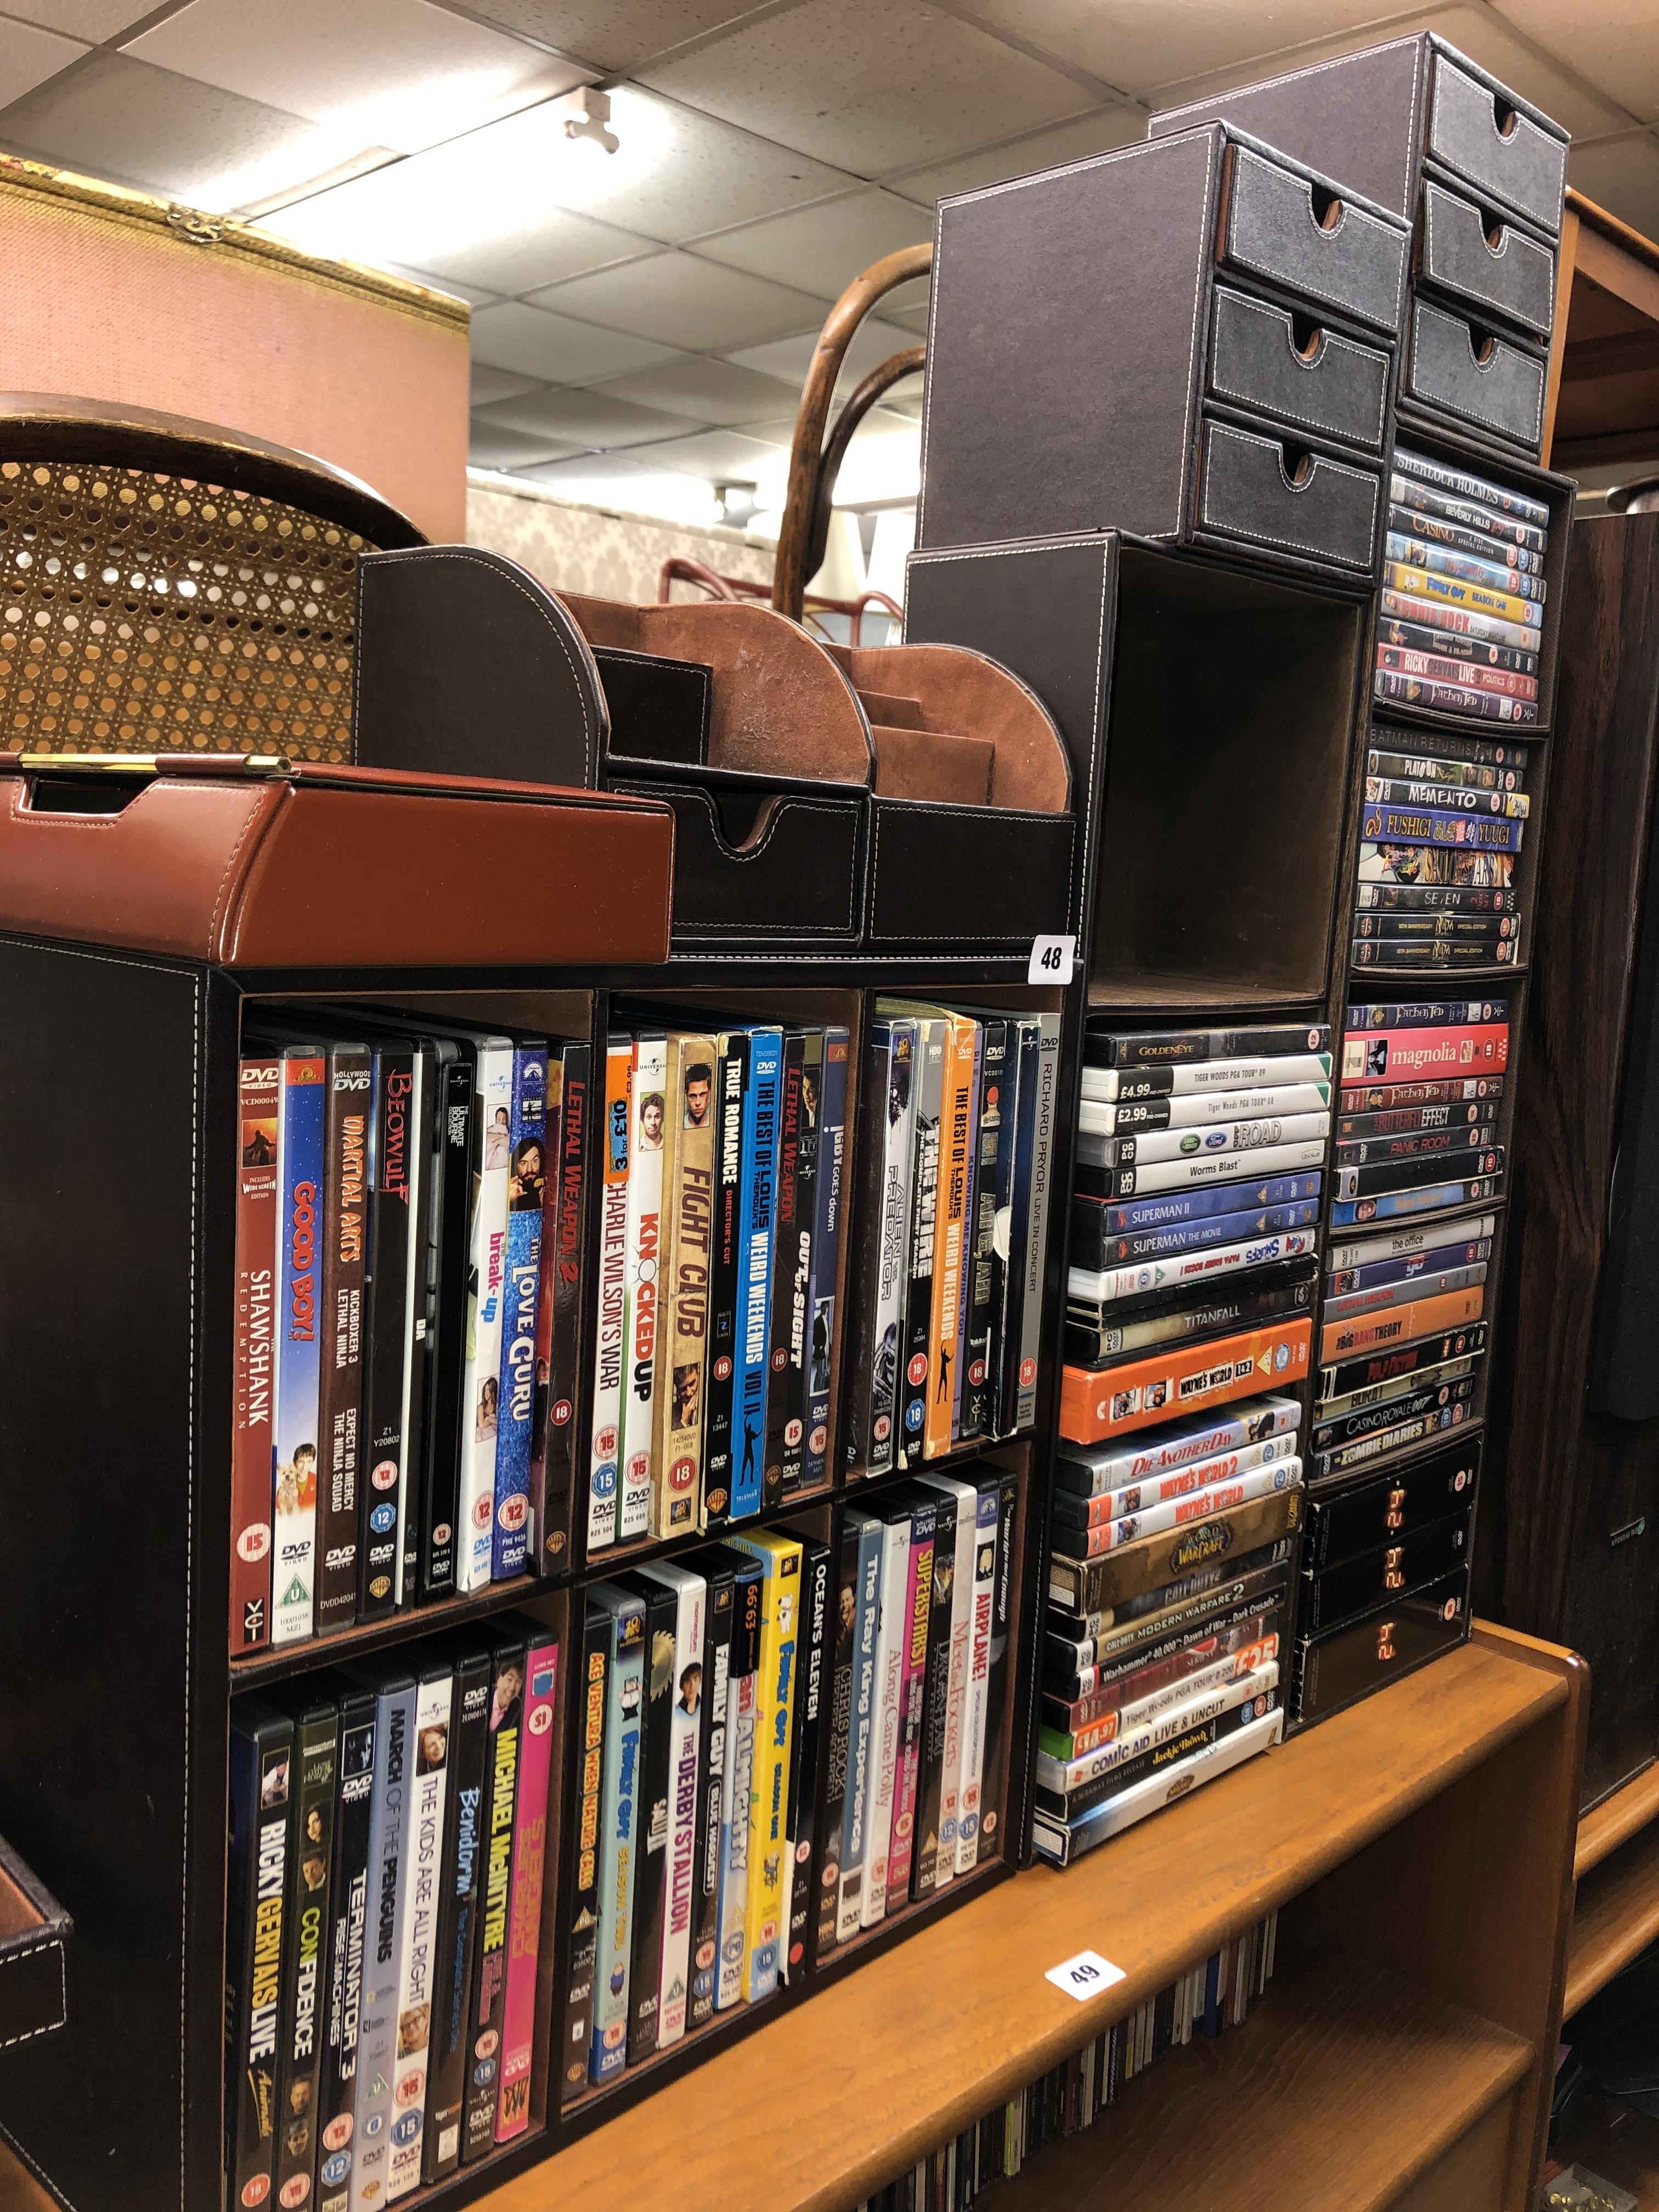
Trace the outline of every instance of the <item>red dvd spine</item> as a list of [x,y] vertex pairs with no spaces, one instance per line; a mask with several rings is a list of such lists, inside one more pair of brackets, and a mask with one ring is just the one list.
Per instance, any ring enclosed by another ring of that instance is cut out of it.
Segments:
[[559,1645],[551,1639],[530,1645],[526,1670],[523,1738],[513,1847],[513,1865],[495,2142],[503,2144],[525,2133],[530,2125],[530,2094],[537,1998],[538,1962],[546,1861]]
[[229,1650],[233,1656],[269,1644],[270,1625],[273,1409],[277,1219],[277,1136],[282,1074],[280,1056],[243,1060],[240,1066],[234,1369],[234,1426],[232,1456],[232,1542],[229,1607]]

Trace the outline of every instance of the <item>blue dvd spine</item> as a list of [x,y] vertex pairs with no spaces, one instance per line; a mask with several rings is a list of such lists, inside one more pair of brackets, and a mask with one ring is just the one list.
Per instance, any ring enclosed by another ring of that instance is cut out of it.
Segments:
[[515,1048],[510,1131],[507,1230],[490,1580],[507,1580],[525,1571],[527,1552],[544,1190],[545,1179],[545,1120],[547,1048],[544,1039]]
[[1322,1188],[1322,1174],[1318,1170],[1261,1179],[1248,1185],[1231,1184],[1208,1190],[1200,1189],[1152,1194],[1105,1205],[1106,1232],[1114,1235],[1205,1219],[1210,1216],[1318,1199]]
[[737,1519],[760,1510],[763,1486],[779,1087],[782,1057],[782,1031],[770,1027],[752,1032],[749,1088],[745,1095],[741,1198],[742,1238],[736,1335],[737,1369],[732,1430],[732,1518]]
[[589,2077],[596,2084],[620,2073],[626,2063],[636,1833],[638,1771],[644,1684],[646,1607],[644,1600],[615,1585],[601,1583],[590,1592],[590,1602],[611,1614],[612,1633],[604,1748],[599,1877],[599,1926],[593,1981]]
[[831,1026],[824,1033],[820,1133],[816,1182],[809,1305],[804,1486],[811,1490],[826,1480],[830,1408],[833,1377],[840,1253],[845,1205],[846,1099],[850,1040],[847,1029]]
[[273,1441],[273,1646],[306,1640],[313,1634],[320,1385],[319,1318],[325,1244],[324,1170],[327,1061],[323,1051],[295,1047],[284,1052],[278,1142],[279,1239],[282,1291]]

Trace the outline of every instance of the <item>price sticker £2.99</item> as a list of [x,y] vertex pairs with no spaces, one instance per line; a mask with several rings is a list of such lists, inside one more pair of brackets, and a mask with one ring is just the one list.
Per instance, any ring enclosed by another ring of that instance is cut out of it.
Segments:
[[1044,1978],[1080,2002],[1093,1997],[1126,1978],[1125,1972],[1091,1950],[1085,1950],[1047,1972]]

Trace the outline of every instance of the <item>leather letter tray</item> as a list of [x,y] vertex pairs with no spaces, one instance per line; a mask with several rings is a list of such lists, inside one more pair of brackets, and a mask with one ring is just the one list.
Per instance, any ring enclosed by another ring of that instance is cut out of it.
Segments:
[[1069,763],[1059,734],[1036,696],[998,665],[963,648],[928,646],[855,649],[823,646],[785,617],[751,604],[714,602],[635,606],[566,596],[605,681],[611,713],[604,780],[611,791],[666,801],[677,818],[673,941],[676,950],[862,950],[890,956],[1010,949],[1065,927],[1074,854]]

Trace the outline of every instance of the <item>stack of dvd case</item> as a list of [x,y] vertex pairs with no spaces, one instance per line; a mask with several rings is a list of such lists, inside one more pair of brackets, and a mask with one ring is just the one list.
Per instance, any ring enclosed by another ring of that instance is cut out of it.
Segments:
[[610,1033],[605,1053],[603,1163],[586,1534],[587,1556],[748,1519],[828,1486],[844,1183],[848,1032],[840,1026],[760,1022],[659,1026],[647,1019]]
[[1474,720],[1523,725],[1539,721],[1539,683],[1551,510],[1544,502],[1496,478],[1397,443],[1392,456],[1384,571],[1375,652],[1373,692],[1378,702],[1422,707]]
[[860,2206],[857,2212],[966,2212],[995,2182],[1017,2177],[1025,2162],[1046,2148],[1087,2130],[1121,2100],[1130,2083],[1156,2061],[1198,2036],[1212,2039],[1246,2023],[1253,2003],[1266,1996],[1274,1972],[1278,1916],[1274,1912],[1226,1944],[1104,2033]]
[[1532,805],[1525,785],[1529,748],[1516,743],[1437,736],[1425,741],[1377,725],[1370,732],[1351,951],[1353,967],[1452,971],[1518,963],[1523,957],[1519,865]]
[[323,2212],[396,2202],[528,2133],[558,1680],[558,1640],[538,1624],[509,1617],[486,1630],[410,1645],[398,1655],[316,1675],[288,1694],[239,1696],[232,1706],[226,2008],[226,2198],[232,2205],[315,2205]]
[[1035,1419],[1059,1042],[1059,1018],[880,999],[866,1041],[842,1459],[848,1471],[870,1477],[910,1468],[1019,1433]]
[[913,1901],[933,1897],[1000,1854],[1006,1760],[1012,1563],[1019,1485],[1016,1474],[988,1466],[973,1480],[934,1479],[887,1489],[874,1510],[845,1515],[839,1559],[817,1537],[780,1528],[740,1535],[588,1587],[580,1668],[580,1779],[569,1807],[572,1917],[560,2070],[562,2102],[571,2105],[741,2008],[757,2004]]
[[299,1023],[263,1009],[239,1066],[231,1656],[288,1645],[536,1572],[563,1554],[570,1519],[589,1046],[428,1025],[411,1030],[357,1010],[307,1009]]

